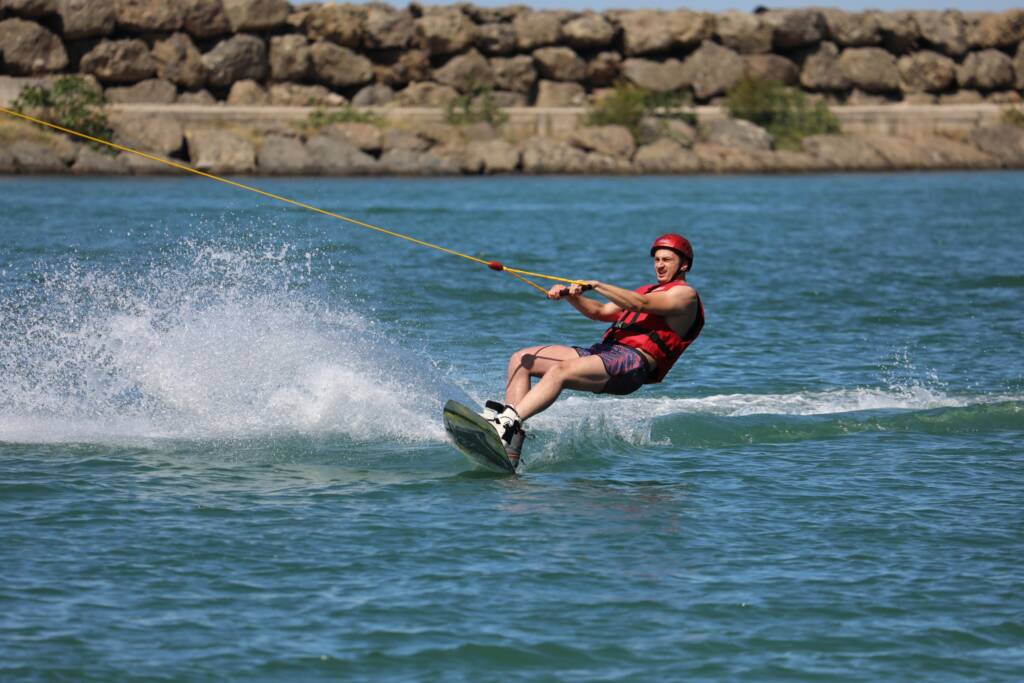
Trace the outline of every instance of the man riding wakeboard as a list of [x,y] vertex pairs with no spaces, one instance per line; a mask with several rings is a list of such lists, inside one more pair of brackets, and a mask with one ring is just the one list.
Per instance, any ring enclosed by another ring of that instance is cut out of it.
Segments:
[[[689,241],[681,235],[670,233],[658,237],[650,248],[657,283],[629,290],[597,281],[587,281],[569,286],[556,285],[547,292],[549,300],[565,299],[583,315],[592,320],[612,323],[600,342],[589,347],[547,345],[527,347],[514,353],[509,360],[504,404],[488,400],[482,416],[494,426],[513,466],[518,466],[524,438],[523,422],[551,406],[563,389],[622,395],[630,394],[644,384],[660,382],[683,352],[699,336],[704,324],[704,312],[698,293],[684,280],[693,263],[693,250]],[[581,295],[590,288],[608,300],[606,304]],[[532,377],[541,379],[531,388]]]

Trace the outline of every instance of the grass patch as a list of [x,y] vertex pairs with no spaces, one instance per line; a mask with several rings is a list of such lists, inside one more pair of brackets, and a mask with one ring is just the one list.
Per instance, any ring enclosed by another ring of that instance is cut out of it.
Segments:
[[692,100],[687,92],[661,93],[652,91],[621,81],[615,85],[611,94],[589,109],[583,120],[583,125],[588,126],[619,125],[626,127],[631,133],[636,141],[642,144],[649,142],[646,128],[643,124],[645,119],[655,118],[663,121],[669,119],[681,120],[694,127],[697,122],[696,114],[692,110]]
[[1012,107],[1006,107],[1001,114],[1001,121],[1006,124],[1015,126],[1020,128],[1024,128],[1024,112],[1020,109]]
[[[105,102],[102,92],[97,90],[86,80],[77,76],[65,76],[55,80],[51,86],[41,85],[25,86],[11,105],[12,109],[84,134],[103,139],[110,139],[112,133],[107,124],[107,120],[102,108]],[[90,147],[112,154],[117,154],[117,150],[89,141]]]
[[311,112],[305,121],[296,124],[299,128],[311,132],[315,132],[333,123],[365,123],[380,127],[384,127],[384,120],[378,115],[349,107],[329,111],[323,108],[318,108]]
[[777,81],[758,79],[744,79],[727,93],[726,108],[732,117],[747,120],[766,129],[774,137],[776,149],[800,149],[800,142],[805,136],[840,132],[839,120],[833,115],[824,101],[813,102],[801,91],[788,87]]
[[496,127],[500,126],[507,121],[507,117],[497,104],[493,95],[493,89],[489,86],[482,86],[472,85],[468,91],[448,102],[445,108],[445,122],[454,125],[464,125],[478,123],[486,123]]

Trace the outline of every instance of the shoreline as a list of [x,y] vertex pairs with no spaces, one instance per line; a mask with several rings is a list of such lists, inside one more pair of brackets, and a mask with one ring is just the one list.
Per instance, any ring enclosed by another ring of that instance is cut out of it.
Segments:
[[[177,105],[114,105],[106,108],[113,142],[216,175],[317,177],[322,176],[634,175],[807,174],[836,172],[932,170],[991,170],[1024,168],[1024,128],[1000,122],[1005,106],[981,105],[889,105],[833,108],[845,132],[807,136],[795,148],[778,149],[767,131],[747,121],[729,118],[722,107],[701,107],[693,110],[696,126],[677,119],[651,119],[650,140],[640,145],[629,130],[621,125],[583,126],[584,108],[526,108],[502,110],[507,120],[501,125],[444,123],[444,110],[382,108],[361,110],[375,122],[341,122],[309,127],[313,107],[278,108]],[[0,122],[0,175],[164,175],[184,172],[125,152],[115,156],[32,124],[5,117]]]

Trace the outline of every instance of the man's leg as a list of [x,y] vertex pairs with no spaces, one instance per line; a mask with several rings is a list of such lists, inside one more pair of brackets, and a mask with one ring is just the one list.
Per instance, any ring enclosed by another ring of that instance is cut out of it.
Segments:
[[553,364],[546,369],[537,385],[527,392],[519,402],[510,403],[523,421],[549,407],[558,397],[564,388],[584,391],[597,392],[602,390],[610,378],[600,357],[593,355],[584,357],[577,357]]
[[530,390],[530,377],[541,377],[549,370],[562,362],[579,358],[578,353],[572,347],[557,345],[526,347],[512,355],[509,361],[507,375],[507,382],[505,394],[505,403],[509,405],[517,405]]

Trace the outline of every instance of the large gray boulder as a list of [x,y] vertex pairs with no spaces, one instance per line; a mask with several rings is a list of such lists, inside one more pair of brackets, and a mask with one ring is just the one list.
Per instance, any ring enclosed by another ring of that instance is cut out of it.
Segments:
[[690,83],[696,98],[700,100],[707,100],[716,95],[723,94],[743,79],[746,71],[746,65],[742,57],[731,50],[710,41],[706,41],[684,61],[681,69],[683,78]]
[[180,30],[184,24],[186,6],[179,0],[114,0],[117,28],[124,32],[135,33],[170,32]]
[[920,11],[913,14],[920,31],[921,38],[932,46],[938,51],[953,57],[960,57],[967,52],[968,46],[963,15],[958,11]]
[[942,169],[965,168],[990,168],[998,166],[998,161],[968,144],[939,135],[927,134],[917,134],[910,137],[879,134],[860,134],[858,138],[882,157],[891,169]]
[[820,11],[815,9],[796,9],[794,10],[776,10],[767,12],[762,15],[762,20],[773,29],[773,45],[776,49],[789,50],[817,45],[829,33],[824,17]]
[[[293,83],[273,83],[268,89],[268,96],[270,104],[278,106],[300,106],[339,107],[347,104],[347,100],[342,96],[335,93],[320,85],[305,85]],[[353,105],[359,105],[354,100]]]
[[472,20],[478,24],[495,23],[511,23],[517,16],[531,11],[526,5],[505,5],[494,7],[484,7],[471,4],[462,5],[463,10]]
[[974,89],[987,92],[1014,88],[1015,79],[1014,68],[1011,58],[999,50],[993,49],[986,49],[981,51],[969,53],[963,62],[957,69],[957,82],[961,88]]
[[843,51],[838,60],[838,66],[844,77],[855,87],[867,92],[878,93],[897,91],[900,87],[900,78],[896,60],[891,54],[880,48],[872,47],[850,48]]
[[232,85],[226,100],[227,104],[233,106],[264,106],[270,103],[269,95],[266,90],[256,81],[249,79],[237,81]]
[[489,61],[493,72],[495,85],[502,90],[526,94],[531,92],[537,80],[538,76],[533,59],[527,56],[518,56],[509,58],[494,58]]
[[377,160],[373,157],[363,152],[346,140],[339,138],[323,135],[317,135],[307,141],[306,146],[312,158],[314,167],[316,172],[325,175],[370,175],[378,173],[380,169]]
[[724,46],[742,54],[757,54],[770,52],[772,47],[773,28],[762,21],[758,15],[735,11],[726,11],[716,16],[716,28],[715,32]]
[[453,87],[429,81],[411,83],[408,87],[396,93],[394,102],[397,106],[406,107],[444,107],[454,100],[459,97],[459,93]]
[[228,131],[209,128],[188,129],[185,134],[192,167],[215,174],[232,173],[253,173],[256,169],[256,157],[253,145],[243,138]]
[[105,83],[133,83],[153,76],[156,72],[156,63],[144,41],[137,39],[109,40],[104,39],[81,58],[80,71],[95,75],[98,80]]
[[888,51],[894,54],[905,54],[917,48],[920,37],[920,31],[912,12],[904,11],[896,11],[892,12],[872,12],[878,25],[882,46]]
[[84,38],[101,37],[109,36],[114,30],[116,22],[116,12],[113,3],[98,3],[93,0],[61,0],[58,4],[58,12],[61,19],[63,39],[68,40],[79,40]]
[[416,29],[421,47],[431,55],[446,55],[461,52],[473,44],[476,37],[476,28],[472,21],[458,9],[446,9],[447,11],[432,12],[416,20]]
[[520,151],[512,144],[500,139],[476,141],[469,142],[466,147],[466,152],[470,165],[480,168],[478,172],[490,175],[515,172],[520,165],[521,157]]
[[752,54],[743,56],[745,67],[746,78],[777,81],[789,85],[798,85],[800,76],[800,69],[794,62],[782,56],[773,54]]
[[879,45],[882,39],[877,14],[872,12],[851,13],[831,8],[821,10],[827,26],[830,40],[840,46],[847,47],[862,47]]
[[401,149],[394,149],[383,153],[379,162],[380,168],[383,172],[395,175],[424,176],[457,175],[461,174],[461,165],[454,160],[435,155],[430,152],[419,152]]
[[366,86],[359,90],[352,98],[352,105],[356,107],[363,107],[382,106],[390,104],[394,99],[395,94],[393,89],[387,85],[374,83]]
[[208,72],[208,84],[215,88],[227,88],[236,81],[248,79],[261,81],[265,78],[267,70],[266,48],[263,40],[255,36],[244,34],[239,34],[220,42],[209,52],[203,55],[202,60]]
[[131,169],[124,154],[113,155],[104,151],[98,151],[87,145],[79,145],[77,152],[77,156],[71,168],[72,173],[78,175],[124,175],[130,173]]
[[580,107],[586,103],[586,92],[582,85],[574,82],[563,82],[544,80],[539,80],[535,107]]
[[366,58],[347,48],[324,41],[319,41],[311,47],[311,59],[315,76],[317,81],[335,88],[342,89],[365,85],[374,79],[373,64]]
[[14,18],[0,21],[0,54],[7,73],[17,75],[26,75],[56,72],[65,68],[68,64],[68,56],[61,39],[35,22]]
[[657,10],[637,10],[619,15],[619,20],[623,33],[623,45],[626,56],[635,56],[667,52],[674,49],[686,49],[694,47],[711,38],[714,32],[714,21],[709,15],[683,10],[665,12]]
[[[113,141],[119,144],[163,157],[167,157],[177,154],[182,148],[184,141],[184,133],[181,125],[175,118],[154,116],[148,114],[112,113],[108,118],[108,123],[113,133]],[[142,161],[137,156],[136,160]]]
[[0,147],[0,175],[6,175],[13,174],[17,171],[15,164],[14,159],[10,151],[5,147]]
[[801,143],[803,151],[811,155],[827,168],[846,170],[883,170],[890,167],[890,163],[874,149],[855,136],[840,134],[825,134],[805,137]]
[[839,50],[832,42],[823,42],[816,51],[805,59],[800,76],[800,83],[804,88],[817,91],[843,91],[850,88],[850,83],[838,65]]
[[54,14],[58,11],[58,5],[57,0],[0,0],[0,14],[4,11],[19,17],[36,18]]
[[936,93],[944,91],[953,83],[956,76],[956,63],[950,58],[930,50],[921,51],[901,57],[898,62],[898,68],[902,84],[902,89],[906,92],[923,92]]
[[605,48],[611,46],[617,34],[617,29],[602,16],[591,12],[587,12],[565,23],[561,29],[564,40],[570,47],[587,50]]
[[741,149],[770,150],[772,146],[772,137],[766,130],[746,120],[727,118],[720,118],[708,122],[700,127],[700,139],[706,143]]
[[629,81],[639,87],[658,92],[676,92],[690,85],[689,79],[683,68],[683,64],[675,59],[669,59],[664,62],[658,62],[641,58],[632,58],[624,61],[621,68],[623,76]]
[[967,135],[967,140],[983,152],[1001,161],[1004,165],[1012,167],[1024,167],[1024,128],[1004,124],[996,126],[975,128]]
[[62,173],[66,171],[69,161],[53,144],[29,138],[21,138],[16,140],[7,147],[9,153],[13,160],[13,164],[17,172],[25,174],[47,174]]
[[353,49],[358,49],[362,46],[366,14],[365,8],[350,5],[330,4],[323,4],[312,8],[303,16],[302,23],[303,32],[313,40],[323,40]]
[[523,142],[521,146],[523,172],[531,174],[583,173],[587,167],[587,153],[566,142],[544,137],[532,137]]
[[382,151],[383,136],[380,128],[371,124],[353,122],[332,124],[321,131],[321,135],[342,139],[350,143],[362,151],[370,153]]
[[619,125],[607,125],[578,128],[568,138],[569,143],[586,151],[630,160],[636,150],[636,145],[632,135],[626,127]]
[[198,91],[191,91],[179,93],[176,103],[181,104],[200,106],[216,105],[217,100],[206,88]]
[[493,87],[495,83],[495,75],[491,66],[487,59],[474,49],[452,58],[442,67],[434,71],[434,80],[440,83],[451,86],[460,92],[465,93],[481,87]]
[[621,73],[622,57],[618,52],[606,51],[595,55],[586,65],[586,81],[593,87],[599,88],[612,86],[618,79]]
[[976,22],[968,25],[967,30],[967,39],[970,46],[976,48],[1011,48],[1024,40],[1024,9],[1013,9],[1000,13],[987,13],[980,16]]
[[534,50],[533,55],[539,73],[542,78],[558,81],[582,81],[586,75],[586,64],[570,47],[546,47]]
[[430,57],[424,51],[416,49],[401,50],[394,60],[386,64],[375,64],[374,69],[376,81],[396,89],[401,88],[408,84],[429,79],[432,73]]
[[633,163],[638,172],[656,174],[695,173],[701,171],[701,162],[695,154],[674,140],[667,138],[661,138],[650,144],[641,146],[634,155]]
[[1024,41],[1022,41],[1017,50],[1013,63],[1015,74],[1015,88],[1020,91],[1024,92]]
[[285,25],[291,10],[287,0],[222,0],[225,14],[233,32],[257,32],[274,30]]
[[317,170],[312,156],[302,141],[294,137],[276,134],[270,134],[264,140],[257,154],[257,166],[260,173],[268,175],[308,175],[313,173]]
[[556,44],[561,40],[562,17],[559,13],[547,11],[538,12],[523,12],[515,17],[512,24],[516,35],[516,43],[519,50],[526,52],[538,48]]
[[271,37],[268,60],[271,81],[277,82],[296,81],[304,81],[310,76],[312,66],[311,49],[307,38],[300,34],[288,34]]
[[177,98],[177,89],[174,84],[165,79],[159,78],[145,80],[130,86],[122,87],[109,87],[105,92],[105,97],[109,102],[117,104],[174,104]]
[[772,151],[752,149],[744,149],[708,143],[697,143],[691,151],[699,161],[702,172],[709,173],[761,173],[777,171],[777,157]]
[[364,27],[364,43],[367,48],[374,49],[404,49],[413,43],[416,35],[416,26],[412,14],[407,10],[396,10],[383,6],[373,6],[368,10]]
[[516,34],[514,29],[510,24],[488,23],[477,27],[477,32],[475,44],[480,51],[488,55],[507,55],[516,52]]
[[382,147],[383,151],[395,149],[404,149],[416,151],[425,151],[430,148],[431,143],[422,137],[412,132],[397,128],[389,127],[382,130]]
[[222,0],[182,0],[185,8],[184,21],[184,28],[187,33],[196,38],[204,39],[222,36],[231,32],[231,27],[224,10]]
[[207,69],[203,62],[201,54],[189,36],[183,33],[175,33],[166,39],[156,41],[152,49],[152,56],[156,66],[156,72],[159,77],[170,81],[191,90],[198,90],[205,86],[207,75]]

